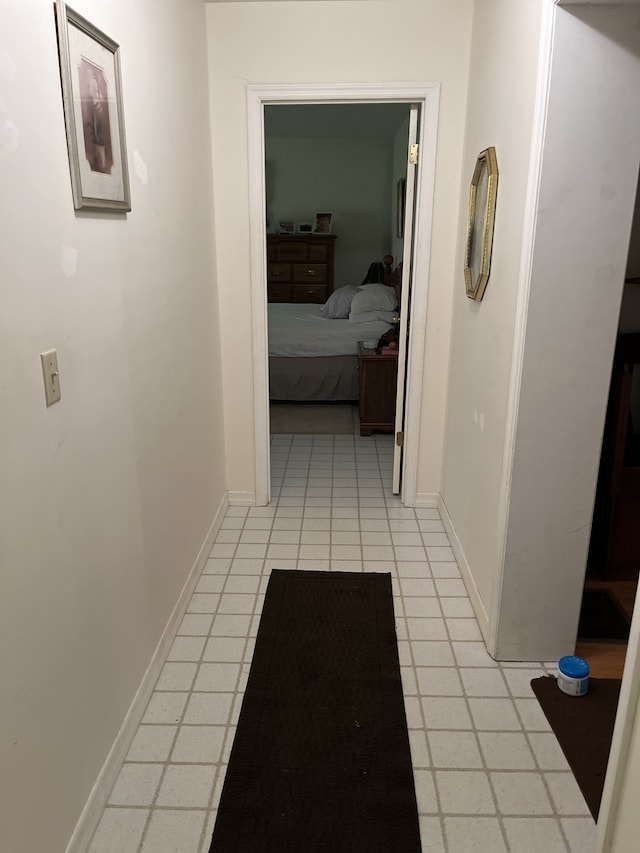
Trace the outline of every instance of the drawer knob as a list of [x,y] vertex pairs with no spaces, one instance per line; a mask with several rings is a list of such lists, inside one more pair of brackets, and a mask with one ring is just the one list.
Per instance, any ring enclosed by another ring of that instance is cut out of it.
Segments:
[[307,273],[308,275],[313,276],[317,275],[317,273],[315,270],[309,269],[308,268]]

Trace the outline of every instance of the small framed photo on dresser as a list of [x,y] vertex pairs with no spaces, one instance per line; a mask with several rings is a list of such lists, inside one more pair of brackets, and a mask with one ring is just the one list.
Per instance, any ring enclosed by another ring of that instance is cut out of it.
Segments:
[[279,223],[279,234],[291,234],[295,233],[295,225],[294,221],[285,220],[281,220]]
[[298,225],[298,233],[313,233],[313,224],[310,222],[299,222]]
[[314,221],[313,230],[313,234],[330,234],[331,232],[333,213],[316,213]]

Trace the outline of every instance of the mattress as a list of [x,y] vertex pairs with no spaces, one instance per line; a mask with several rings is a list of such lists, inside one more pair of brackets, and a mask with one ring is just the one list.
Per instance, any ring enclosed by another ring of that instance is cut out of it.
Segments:
[[357,356],[300,357],[269,357],[269,398],[274,401],[357,401],[359,396],[358,361]]
[[321,313],[323,305],[314,303],[268,303],[268,351],[270,357],[310,357],[353,356],[357,355],[357,341],[375,341],[391,327],[388,323],[381,321],[354,323],[347,319],[339,320],[324,318]]

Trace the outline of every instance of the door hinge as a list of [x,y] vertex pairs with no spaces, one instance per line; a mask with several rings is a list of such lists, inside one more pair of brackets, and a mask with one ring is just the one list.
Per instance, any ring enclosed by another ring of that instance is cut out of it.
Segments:
[[403,447],[404,441],[404,432],[400,431],[396,433],[396,443],[398,447]]
[[419,150],[419,146],[417,143],[410,146],[409,158],[409,162],[415,166],[418,162]]

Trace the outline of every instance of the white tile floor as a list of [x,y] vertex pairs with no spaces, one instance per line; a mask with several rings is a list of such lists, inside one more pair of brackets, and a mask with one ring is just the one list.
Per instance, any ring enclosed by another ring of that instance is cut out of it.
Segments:
[[498,664],[487,654],[452,551],[436,509],[406,509],[390,492],[392,442],[390,436],[277,435],[272,438],[272,504],[266,508],[230,507],[89,849],[96,853],[207,853],[250,662],[267,580],[272,568],[392,572],[400,655],[420,817],[423,853],[502,853],[590,853],[594,848],[595,826],[567,764],[528,684],[531,678],[554,670],[550,664]]

